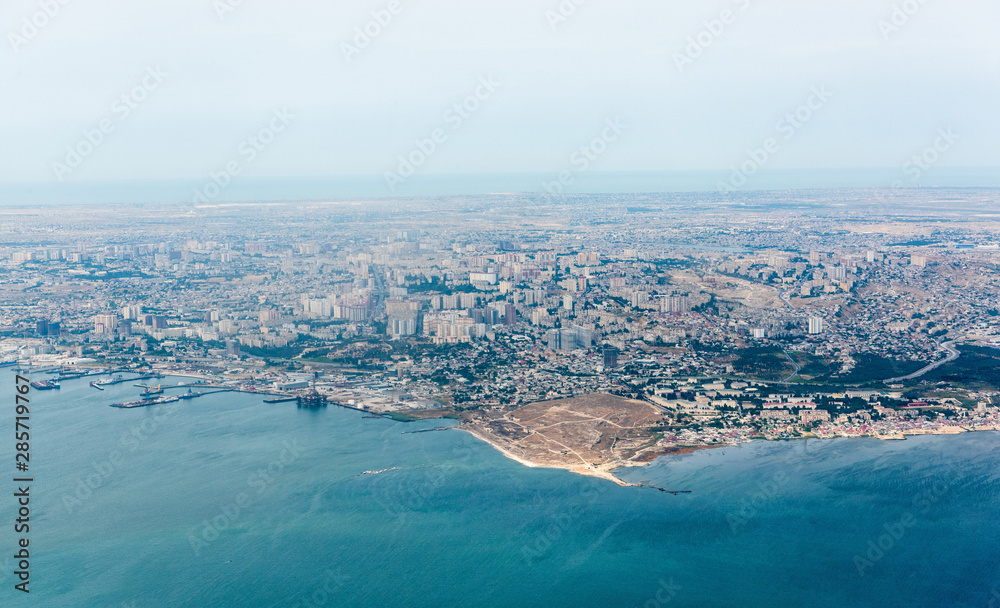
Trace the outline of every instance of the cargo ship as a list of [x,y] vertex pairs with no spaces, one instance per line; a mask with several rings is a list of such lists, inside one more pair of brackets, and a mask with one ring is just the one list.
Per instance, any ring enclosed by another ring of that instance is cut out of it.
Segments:
[[37,390],[51,390],[60,388],[60,384],[57,382],[45,380],[40,381],[34,381],[30,383],[31,387]]
[[102,386],[96,381],[92,381],[91,383],[90,381],[90,386],[99,390],[105,390],[103,386]]
[[145,399],[115,404],[111,404],[110,407],[126,409],[149,406],[153,405],[171,403],[181,400],[179,396],[165,396],[154,399]]

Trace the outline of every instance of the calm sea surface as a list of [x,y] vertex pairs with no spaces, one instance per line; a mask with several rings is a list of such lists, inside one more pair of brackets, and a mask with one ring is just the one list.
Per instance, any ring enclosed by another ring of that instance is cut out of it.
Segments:
[[[449,606],[916,607],[995,608],[1000,602],[1000,433],[979,433],[888,442],[867,439],[757,443],[667,459],[622,473],[627,479],[692,492],[675,496],[648,489],[626,488],[556,470],[525,468],[461,431],[416,432],[449,424],[442,421],[401,424],[334,407],[318,412],[297,410],[294,404],[267,405],[251,395],[221,394],[149,408],[119,410],[106,405],[138,397],[132,382],[97,391],[84,380],[70,380],[58,391],[32,391],[31,596],[14,591],[13,437],[9,431],[0,442],[0,462],[6,467],[0,504],[0,606],[88,607]],[[13,429],[13,406],[5,406],[3,428]],[[13,373],[7,370],[5,395],[13,403]]]

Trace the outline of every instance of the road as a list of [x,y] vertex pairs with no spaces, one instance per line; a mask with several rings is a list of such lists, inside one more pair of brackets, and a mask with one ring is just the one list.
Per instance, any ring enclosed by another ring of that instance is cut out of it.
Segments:
[[791,375],[780,383],[785,384],[790,384],[790,381],[798,374],[802,367],[782,348],[782,352],[795,367],[795,371],[791,373]]
[[902,377],[887,379],[882,382],[887,383],[891,383],[906,380],[911,380],[921,376],[931,371],[944,364],[956,360],[960,354],[958,350],[954,348],[954,341],[941,343],[941,347],[949,354],[945,359],[932,363],[913,373]]

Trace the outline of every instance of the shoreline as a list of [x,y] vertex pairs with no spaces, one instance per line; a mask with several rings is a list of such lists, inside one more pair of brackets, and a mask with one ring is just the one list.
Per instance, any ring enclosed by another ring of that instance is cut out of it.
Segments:
[[[612,470],[647,466],[662,457],[681,456],[704,450],[736,446],[740,444],[711,444],[670,448],[666,451],[653,452],[648,460],[631,461],[611,466],[607,469],[565,464],[542,464],[528,460],[512,452],[497,442],[472,429],[458,425],[451,428],[466,432],[490,446],[504,456],[528,468],[546,468],[564,470],[576,474],[603,479],[622,487],[647,487],[642,484],[627,482],[614,475]],[[917,437],[924,436],[950,436],[976,432],[1000,432],[1000,426],[977,428],[958,427],[954,430],[946,430],[939,432],[921,430],[890,435],[845,435],[798,437],[789,440],[857,439],[866,438],[883,440],[904,440],[909,436]],[[761,437],[754,440],[769,442],[776,440]]]
[[703,450],[730,447],[736,444],[720,444],[689,446],[670,448],[668,452],[653,452],[652,457],[646,460],[633,460],[626,462],[600,466],[609,468],[597,468],[580,465],[558,464],[543,464],[528,460],[512,452],[496,442],[472,429],[460,425],[451,427],[466,432],[483,442],[492,447],[506,457],[530,468],[546,468],[564,470],[580,475],[598,478],[610,481],[622,487],[647,487],[642,484],[624,481],[611,472],[618,469],[646,467],[661,457],[686,455]]
[[[636,487],[640,485],[623,481],[608,471],[580,466],[575,466],[552,464],[542,464],[527,460],[512,452],[474,430],[459,425],[452,427],[465,432],[492,447],[502,455],[523,465],[530,468],[547,468],[564,470],[581,475],[599,478],[609,481],[623,487]],[[644,463],[638,466],[643,466],[649,463]],[[621,468],[619,465],[614,468]]]

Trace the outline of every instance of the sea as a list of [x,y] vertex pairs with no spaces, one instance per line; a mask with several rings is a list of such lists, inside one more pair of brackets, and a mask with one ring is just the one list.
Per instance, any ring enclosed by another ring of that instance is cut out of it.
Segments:
[[[133,205],[137,203],[178,204],[189,206],[299,201],[346,201],[418,197],[433,198],[445,196],[515,195],[545,205],[551,205],[553,183],[560,177],[554,173],[441,174],[417,174],[398,187],[389,188],[384,175],[331,177],[240,178],[206,202],[199,193],[210,182],[210,178],[100,181],[74,180],[66,182],[0,183],[0,208],[21,207],[32,209],[53,205]],[[912,182],[902,169],[894,167],[881,169],[775,170],[762,169],[746,185],[746,191],[833,189],[888,189],[901,185],[907,192],[922,188],[1000,188],[1000,168],[937,167],[919,182]],[[734,168],[717,171],[639,171],[617,172],[588,171],[577,176],[565,194],[705,193],[720,198],[720,184],[730,181]]]
[[[137,399],[140,389],[128,382],[96,391],[87,379],[65,380],[59,390],[30,392],[30,471],[14,472],[14,373],[6,367],[0,462],[7,473],[0,486],[0,606],[88,607],[470,607],[875,607],[996,608],[1000,603],[1000,435],[994,431],[902,440],[846,439],[748,443],[658,459],[648,466],[619,471],[620,477],[680,493],[626,486],[561,470],[524,467],[443,419],[406,423],[365,417],[361,412],[333,406],[314,411],[298,409],[294,403],[268,404],[252,394],[220,393],[147,408],[115,409],[109,403]],[[16,534],[15,475],[30,475],[30,532]],[[30,594],[18,591],[17,541],[29,538]],[[161,381],[168,387],[191,380],[171,376]]]

